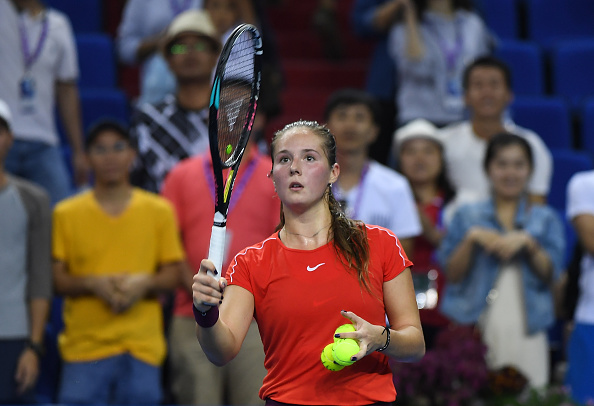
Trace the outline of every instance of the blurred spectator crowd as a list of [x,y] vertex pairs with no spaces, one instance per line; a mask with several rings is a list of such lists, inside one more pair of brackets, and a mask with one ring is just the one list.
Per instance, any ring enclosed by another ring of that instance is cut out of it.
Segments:
[[[208,154],[208,105],[213,74],[223,44],[240,22],[256,25],[262,34],[264,53],[262,89],[251,141],[236,183],[225,263],[239,250],[271,235],[279,219],[279,203],[269,178],[268,146],[274,132],[299,118],[325,123],[335,136],[341,175],[332,192],[348,216],[392,229],[414,263],[413,278],[430,360],[446,340],[443,336],[460,325],[476,327],[485,346],[485,367],[491,374],[513,366],[529,388],[564,385],[575,402],[594,401],[594,72],[594,1],[583,0],[0,0],[0,273],[4,276],[0,291],[0,403],[262,404],[257,395],[264,373],[262,347],[254,321],[239,357],[222,369],[209,364],[196,341],[191,306],[191,278],[208,249],[212,212],[212,163]],[[394,366],[395,382],[403,403],[413,397],[406,389],[403,366]],[[104,399],[90,389],[102,386],[110,391]]]

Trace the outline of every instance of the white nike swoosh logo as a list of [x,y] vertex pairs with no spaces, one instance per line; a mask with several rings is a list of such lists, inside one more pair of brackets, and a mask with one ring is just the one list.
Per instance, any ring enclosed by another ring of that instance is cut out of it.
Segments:
[[326,263],[321,263],[313,267],[307,266],[307,271],[311,272],[314,271],[321,266],[325,264]]

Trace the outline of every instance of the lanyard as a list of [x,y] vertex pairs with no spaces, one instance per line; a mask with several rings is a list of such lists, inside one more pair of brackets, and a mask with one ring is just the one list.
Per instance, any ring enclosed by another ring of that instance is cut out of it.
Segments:
[[[357,195],[356,196],[355,201],[350,218],[354,219],[358,219],[358,215],[363,195],[364,190],[364,186],[367,174],[369,170],[369,162],[366,162],[362,170],[361,174],[361,178],[358,185]],[[343,200],[343,193],[339,187],[337,187],[334,192],[336,196],[335,197],[337,201]],[[347,211],[350,211],[348,207],[347,206]]]
[[19,28],[21,43],[21,48],[23,53],[25,68],[25,70],[29,70],[33,64],[39,57],[47,39],[49,25],[48,21],[47,14],[44,14],[41,31],[34,50],[32,53],[30,45],[23,18],[23,15],[19,20]]
[[460,21],[455,17],[454,23],[455,37],[455,41],[452,47],[450,47],[437,30],[435,26],[432,22],[428,23],[427,26],[432,35],[437,42],[446,62],[447,71],[450,73],[454,71],[459,57],[462,51],[463,45],[463,39]]
[[177,0],[170,0],[169,3],[170,3],[170,7],[172,11],[174,16],[176,16],[185,11],[188,9],[190,4],[191,0],[185,0],[181,3]]
[[[229,203],[228,214],[230,214],[235,205],[239,200],[259,161],[259,157],[257,153],[256,155],[248,164],[241,176],[237,185],[233,189],[233,199]],[[209,160],[204,158],[204,168],[205,174],[213,200],[214,201],[216,200],[214,175]]]

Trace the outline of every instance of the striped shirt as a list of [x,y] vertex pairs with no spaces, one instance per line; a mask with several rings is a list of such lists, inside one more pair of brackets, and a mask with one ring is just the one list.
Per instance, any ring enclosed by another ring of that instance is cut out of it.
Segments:
[[175,95],[168,95],[162,102],[155,104],[146,103],[138,107],[133,115],[131,133],[137,145],[138,151],[138,156],[132,172],[132,183],[137,186],[153,192],[158,193],[167,174],[179,161],[208,150],[208,107],[198,110],[185,110],[178,104]]

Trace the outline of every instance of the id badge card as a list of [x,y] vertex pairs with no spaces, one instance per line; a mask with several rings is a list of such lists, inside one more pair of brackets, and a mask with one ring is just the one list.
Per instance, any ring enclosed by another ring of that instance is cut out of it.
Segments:
[[36,84],[34,79],[30,74],[25,74],[19,83],[20,98],[21,110],[23,114],[32,114],[35,112],[34,101],[36,94]]
[[461,85],[460,81],[452,77],[447,79],[446,85],[444,101],[444,106],[445,110],[451,113],[458,113],[462,111],[464,107],[463,102]]

